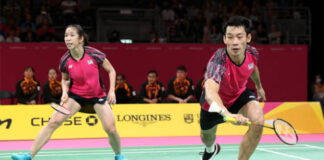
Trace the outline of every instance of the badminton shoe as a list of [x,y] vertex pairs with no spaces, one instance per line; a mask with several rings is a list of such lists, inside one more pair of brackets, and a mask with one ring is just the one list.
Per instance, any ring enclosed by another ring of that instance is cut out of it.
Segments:
[[32,160],[32,158],[30,154],[28,153],[22,153],[18,154],[12,154],[11,156],[12,160]]
[[128,160],[123,156],[125,155],[119,154],[118,153],[115,157],[115,160]]
[[201,160],[213,160],[216,155],[220,152],[220,146],[221,145],[217,144],[213,146],[215,147],[215,149],[213,153],[208,153],[206,150],[206,148],[204,152]]

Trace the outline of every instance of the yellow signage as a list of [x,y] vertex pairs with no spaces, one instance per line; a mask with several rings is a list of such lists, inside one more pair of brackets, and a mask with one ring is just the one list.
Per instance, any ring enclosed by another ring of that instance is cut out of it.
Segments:
[[[177,136],[200,136],[199,120],[200,116],[200,104],[119,104],[112,107],[115,117],[116,125],[121,137],[154,137]],[[0,106],[0,140],[28,140],[35,139],[40,131],[48,122],[54,110],[48,105],[7,105],[5,106]],[[324,126],[323,117],[316,112],[321,112],[319,103],[306,103],[299,102],[297,103],[282,103],[264,114],[266,119],[281,118],[285,119],[293,125],[299,134],[308,133],[324,133]],[[61,127],[56,130],[51,138],[56,139],[87,138],[100,138],[107,137],[96,114],[90,114],[78,113],[66,120]],[[247,126],[237,126],[226,123],[219,126],[217,133],[219,135],[242,135],[247,131]],[[274,134],[273,130],[265,129],[263,134]]]

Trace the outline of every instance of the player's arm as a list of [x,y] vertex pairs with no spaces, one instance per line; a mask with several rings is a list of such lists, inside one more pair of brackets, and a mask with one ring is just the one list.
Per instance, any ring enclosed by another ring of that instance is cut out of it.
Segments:
[[265,92],[262,86],[260,78],[259,70],[257,66],[254,69],[254,70],[250,77],[252,77],[250,78],[254,81],[258,94],[258,99],[262,98],[263,101],[266,101]]
[[108,72],[110,81],[110,87],[108,95],[108,103],[113,104],[117,103],[116,102],[115,89],[116,73],[115,69],[114,68],[107,58],[106,57],[102,64],[102,67]]
[[209,112],[216,112],[223,116],[232,117],[236,119],[238,123],[246,124],[249,120],[240,114],[234,114],[230,113],[227,109],[223,104],[221,99],[218,93],[220,85],[212,79],[207,79],[205,83],[205,98],[208,104],[210,105]]
[[69,78],[70,78],[68,73],[62,72],[62,78],[61,82],[62,88],[62,95],[61,100],[62,102],[66,102],[68,98],[69,84]]
[[209,112],[216,112],[222,115],[223,116],[228,116],[230,113],[225,106],[224,106],[222,101],[218,93],[220,85],[217,83],[212,79],[207,79],[205,83],[205,99],[210,106]]

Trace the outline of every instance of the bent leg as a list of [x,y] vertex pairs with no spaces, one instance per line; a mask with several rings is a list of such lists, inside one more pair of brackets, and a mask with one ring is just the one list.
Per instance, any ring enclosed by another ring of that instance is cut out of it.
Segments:
[[98,116],[101,121],[103,127],[106,133],[108,134],[109,138],[109,142],[113,150],[116,155],[121,153],[120,137],[115,124],[115,119],[112,111],[110,107],[107,102],[104,104],[98,104],[98,103],[94,105],[94,108]]
[[204,143],[206,147],[212,147],[210,146],[214,145],[216,137],[216,134],[217,126],[216,124],[213,128],[206,130],[201,130],[201,139],[203,143]]
[[[248,160],[256,148],[261,138],[263,130],[263,127],[256,125],[250,125],[248,130],[244,136],[240,144],[240,149],[238,159],[241,160]],[[240,111],[244,116],[249,118],[250,121],[254,124],[258,124],[263,125],[264,121],[264,118],[262,108],[259,102],[253,100],[244,105]]]
[[48,141],[56,129],[67,119],[72,116],[79,111],[81,107],[80,106],[76,101],[71,98],[70,97],[68,101],[65,105],[65,107],[69,108],[71,110],[72,114],[69,116],[63,114],[56,111],[53,114],[46,126],[43,128],[42,129],[35,140],[31,148],[31,152],[30,153],[33,158],[37,153]]

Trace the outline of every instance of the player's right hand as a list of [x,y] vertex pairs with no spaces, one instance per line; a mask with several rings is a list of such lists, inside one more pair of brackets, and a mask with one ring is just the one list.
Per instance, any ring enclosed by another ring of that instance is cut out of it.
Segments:
[[68,99],[69,98],[67,93],[65,92],[63,92],[61,97],[61,101],[62,103],[66,103]]
[[239,125],[247,125],[249,121],[249,119],[245,117],[241,114],[231,114],[231,113],[227,115],[226,116],[235,118],[237,122],[235,123],[232,124]]

